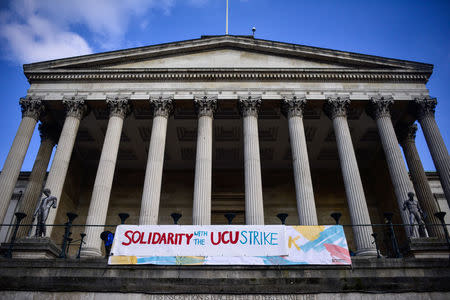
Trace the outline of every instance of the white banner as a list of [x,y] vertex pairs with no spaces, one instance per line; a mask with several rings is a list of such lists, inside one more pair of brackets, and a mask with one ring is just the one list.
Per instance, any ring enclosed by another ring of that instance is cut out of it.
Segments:
[[278,225],[260,226],[247,226],[225,225],[208,226],[170,225],[119,225],[116,230],[111,252],[112,256],[166,257],[173,256],[279,256],[288,254],[285,240],[285,226]]

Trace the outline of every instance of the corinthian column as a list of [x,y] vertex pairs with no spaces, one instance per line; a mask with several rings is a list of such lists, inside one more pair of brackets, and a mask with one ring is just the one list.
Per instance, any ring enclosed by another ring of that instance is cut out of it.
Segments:
[[[403,209],[404,201],[408,199],[408,192],[415,192],[407,172],[407,171],[393,126],[390,113],[390,107],[393,103],[393,98],[380,96],[371,98],[367,111],[367,112],[376,122],[386,159],[391,179],[394,189],[403,223],[406,224],[410,224],[409,219],[409,215],[407,211]],[[417,236],[417,230],[406,230],[407,236]]]
[[446,198],[450,207],[450,157],[436,122],[434,114],[435,114],[435,109],[437,102],[436,98],[424,97],[422,98],[416,98],[414,101],[416,105],[417,118],[421,126],[435,166],[440,178],[441,184]]
[[196,158],[193,207],[193,225],[211,225],[211,196],[212,174],[212,126],[214,110],[215,110],[217,102],[217,97],[212,97],[204,96],[195,99],[195,104],[198,116],[198,126]]
[[110,113],[107,129],[97,172],[86,222],[86,226],[85,230],[86,236],[86,243],[82,250],[81,255],[85,257],[92,256],[101,256],[101,243],[100,234],[105,228],[91,225],[101,225],[105,224],[106,220],[109,202],[118,152],[124,119],[130,110],[130,106],[126,97],[108,97],[106,101],[109,109]]
[[245,207],[246,225],[264,225],[263,197],[262,192],[261,167],[260,162],[260,156],[258,130],[258,113],[261,103],[261,97],[254,97],[248,96],[240,99],[240,110],[243,117],[244,137],[244,157],[245,179]]
[[37,122],[44,109],[41,98],[28,96],[25,98],[21,98],[19,102],[22,112],[22,119],[12,145],[9,152],[0,175],[0,221],[3,223],[4,218],[12,196],[14,188],[16,183],[31,139]]
[[297,207],[300,225],[318,225],[312,182],[308,157],[307,148],[303,122],[303,110],[306,103],[306,97],[298,98],[294,96],[289,98],[285,98],[283,102],[283,111],[288,119],[291,147],[294,176],[296,195]]
[[[58,143],[48,177],[46,183],[45,188],[50,189],[52,195],[56,197],[58,202],[57,208],[50,210],[46,224],[53,224],[55,220],[60,204],[62,191],[65,181],[72,153],[80,122],[86,112],[87,108],[84,97],[75,96],[73,97],[64,97],[62,101],[66,110],[66,117]],[[50,238],[53,228],[52,226],[48,226],[46,232],[46,236]]]
[[150,102],[154,109],[154,114],[150,144],[148,153],[148,157],[141,206],[139,225],[156,225],[158,220],[161,187],[165,144],[166,140],[167,122],[173,107],[172,98],[160,98],[151,99]]
[[[337,144],[340,162],[350,214],[352,225],[372,224],[370,218],[365,196],[357,162],[347,121],[347,110],[350,103],[349,98],[334,97],[336,98],[328,98],[324,106],[324,110],[328,117],[332,120]],[[376,251],[371,241],[372,228],[369,226],[352,226],[357,250],[356,255],[377,255]]]
[[[434,198],[424,170],[415,144],[415,140],[417,128],[417,125],[413,124],[409,126],[405,124],[402,124],[397,127],[397,135],[399,142],[402,147],[408,166],[413,185],[419,202],[422,208],[427,214],[426,224],[438,224],[441,222],[433,215],[439,211],[437,204]],[[445,238],[443,230],[441,226],[427,226],[427,229],[431,236],[435,236]]]
[[[52,152],[57,140],[59,132],[55,128],[57,124],[41,123],[38,128],[40,132],[41,142],[24,194],[23,198],[20,202],[18,211],[23,212],[28,215],[22,221],[23,224],[31,224],[36,207],[41,195],[43,184],[50,159]],[[17,237],[19,238],[27,236],[29,228],[22,226],[18,230]]]

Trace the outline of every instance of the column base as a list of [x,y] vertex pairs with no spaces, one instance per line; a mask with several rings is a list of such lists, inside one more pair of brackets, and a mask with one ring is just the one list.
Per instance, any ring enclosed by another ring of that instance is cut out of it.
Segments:
[[377,250],[373,248],[368,248],[364,249],[356,250],[355,255],[360,257],[362,256],[367,257],[376,257],[377,255]]
[[450,254],[450,250],[448,245],[445,239],[441,239],[436,237],[429,237],[425,238],[409,238],[409,250],[412,255],[416,258],[449,258]]
[[88,247],[90,248],[86,247],[88,248],[82,248],[81,252],[80,253],[80,257],[85,258],[97,258],[102,256],[101,250],[96,248]]
[[[15,259],[50,259],[59,257],[61,251],[50,238],[46,237],[37,238],[35,237],[28,237],[17,240],[14,244],[12,251],[12,257]],[[9,243],[3,243],[1,246],[1,251],[6,252],[10,245]]]

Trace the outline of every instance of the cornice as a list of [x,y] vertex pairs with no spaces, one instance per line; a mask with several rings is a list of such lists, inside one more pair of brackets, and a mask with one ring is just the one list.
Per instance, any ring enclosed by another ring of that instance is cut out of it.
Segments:
[[222,81],[245,80],[252,81],[256,80],[267,81],[322,81],[326,80],[335,81],[400,82],[404,82],[427,83],[431,73],[426,71],[396,70],[327,69],[294,69],[290,68],[288,69],[113,69],[91,70],[47,70],[29,71],[25,72],[29,82],[56,81],[137,81],[145,80],[149,81]]
[[206,51],[225,48],[259,52],[277,55],[332,62],[362,68],[396,69],[395,68],[414,70],[424,70],[432,72],[433,65],[429,64],[350,52],[281,42],[259,39],[249,36],[222,35],[220,36],[203,36],[202,38],[141,47],[74,57],[67,58],[24,65],[24,72],[35,70],[68,68],[75,69],[89,68],[108,65],[113,65],[118,63],[136,61],[158,57]]

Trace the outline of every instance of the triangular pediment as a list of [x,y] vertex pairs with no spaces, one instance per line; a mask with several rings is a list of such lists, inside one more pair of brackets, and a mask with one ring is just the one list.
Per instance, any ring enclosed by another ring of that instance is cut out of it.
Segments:
[[343,64],[329,63],[316,60],[294,57],[289,57],[272,54],[250,51],[234,49],[217,49],[215,50],[203,51],[191,53],[159,57],[109,66],[105,67],[109,69],[135,69],[144,68],[148,69],[155,68],[343,68],[348,67]]
[[25,74],[44,72],[55,72],[100,71],[144,69],[273,69],[309,69],[400,70],[428,72],[431,74],[433,65],[427,64],[354,53],[293,44],[255,39],[250,36],[227,36],[209,36],[198,39],[122,50],[36,63],[24,65]]

